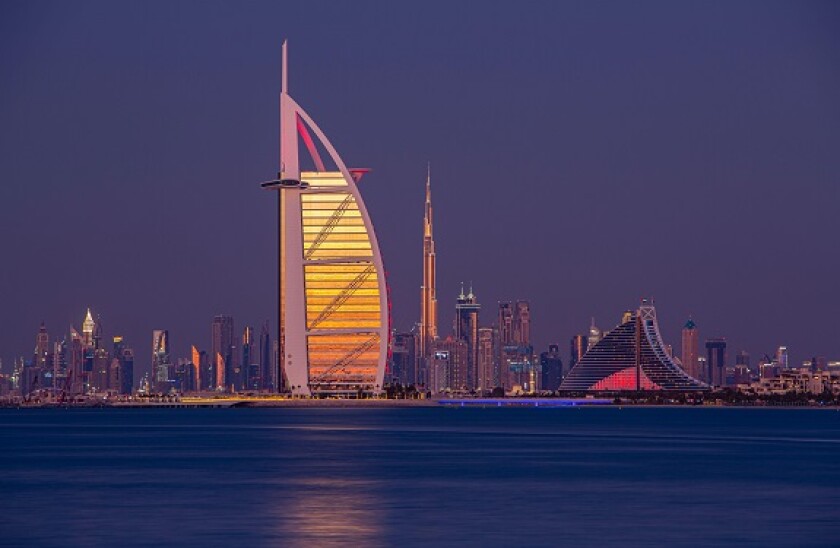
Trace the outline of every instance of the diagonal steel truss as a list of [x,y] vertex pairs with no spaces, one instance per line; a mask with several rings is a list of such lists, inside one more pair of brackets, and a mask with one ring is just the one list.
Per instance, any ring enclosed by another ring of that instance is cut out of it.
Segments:
[[366,269],[361,272],[337,295],[333,299],[310,324],[309,329],[312,330],[334,313],[337,309],[349,299],[355,292],[375,271],[374,265],[369,265]]
[[311,383],[316,383],[322,381],[333,373],[340,370],[346,374],[346,367],[354,361],[360,356],[369,350],[379,342],[379,338],[378,334],[374,334],[369,338],[352,349],[333,365],[316,377],[312,379]]
[[316,250],[319,248],[332,232],[346,211],[353,202],[354,198],[352,194],[348,194],[332,214],[305,252],[304,259],[309,260]]

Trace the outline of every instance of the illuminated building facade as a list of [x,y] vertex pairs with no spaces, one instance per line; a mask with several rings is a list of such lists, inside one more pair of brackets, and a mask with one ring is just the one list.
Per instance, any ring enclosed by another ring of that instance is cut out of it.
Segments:
[[434,342],[430,357],[430,381],[429,388],[433,394],[448,391],[461,391],[466,389],[468,361],[467,356],[467,342],[449,335],[446,339],[439,339]]
[[427,173],[423,234],[423,283],[421,287],[421,316],[419,337],[420,341],[420,347],[419,352],[421,359],[426,360],[433,343],[438,338],[437,317],[436,282],[436,265],[435,244],[433,234],[433,212],[431,199],[430,176],[430,166]]
[[707,378],[704,373],[699,369],[698,352],[698,333],[695,322],[690,318],[684,326],[682,330],[681,345],[682,349],[681,354],[681,361],[683,369],[691,376],[705,381]]
[[595,346],[590,348],[564,379],[560,390],[587,391],[654,390],[707,390],[708,385],[686,374],[665,351],[658,325],[655,309],[651,301],[643,300],[640,307],[628,317],[623,317],[626,321],[609,332]]
[[[595,347],[602,338],[603,335],[601,330],[596,326],[594,316],[591,320],[591,323],[587,340],[587,348],[590,349]],[[626,312],[622,319],[627,319]]]
[[465,296],[463,286],[456,302],[456,338],[466,342],[467,350],[465,386],[471,389],[477,387],[478,373],[478,321],[480,306],[471,287],[469,293]]
[[153,384],[156,391],[161,392],[167,392],[169,387],[171,361],[170,358],[170,344],[168,330],[153,330],[152,353],[152,366]]
[[215,383],[213,388],[217,390],[224,390],[235,383],[234,374],[236,355],[234,341],[234,321],[232,316],[224,315],[216,315],[213,320],[211,328],[211,361],[214,365],[214,375]]
[[[287,389],[296,395],[331,395],[352,397],[364,392],[378,392],[382,389],[388,355],[389,323],[388,298],[382,259],[373,226],[357,185],[367,169],[348,169],[328,139],[312,119],[289,95],[286,46],[284,42],[282,84],[280,102],[281,163],[278,179],[264,183],[262,187],[278,191],[279,202],[279,366]],[[314,166],[313,171],[301,171],[298,149],[299,139],[304,143]],[[320,156],[318,144],[326,151],[334,167],[329,170]]]
[[489,327],[483,327],[478,329],[478,345],[477,349],[478,371],[478,377],[476,389],[480,393],[490,391],[497,386],[499,386],[498,373],[498,364],[496,348],[496,334],[494,329]]
[[578,334],[578,335],[573,336],[570,342],[570,357],[569,370],[571,370],[580,360],[586,352],[588,348],[587,338],[583,335]]

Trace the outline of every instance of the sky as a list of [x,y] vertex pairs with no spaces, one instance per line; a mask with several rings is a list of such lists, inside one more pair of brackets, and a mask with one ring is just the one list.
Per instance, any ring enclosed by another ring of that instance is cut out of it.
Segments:
[[607,330],[643,297],[654,297],[664,338],[678,350],[681,327],[690,315],[702,337],[727,337],[730,362],[741,348],[757,358],[787,344],[794,364],[816,355],[840,361],[840,4],[834,2],[719,1],[559,2],[5,2],[0,5],[0,355],[7,373],[15,356],[31,356],[42,319],[53,337],[82,322],[87,306],[101,317],[106,337],[122,334],[135,350],[138,374],[149,369],[152,329],[169,329],[175,357],[187,356],[191,344],[208,348],[212,316],[231,313],[237,331],[276,317],[276,201],[258,184],[277,175],[280,44],[288,38],[290,93],[323,129],[348,165],[374,169],[359,185],[377,231],[389,278],[395,327],[407,331],[419,316],[424,188],[427,162],[431,162],[441,330],[450,325],[461,280],[472,284],[482,308],[481,323],[490,325],[499,300],[529,299],[537,351],[585,332],[592,317]]

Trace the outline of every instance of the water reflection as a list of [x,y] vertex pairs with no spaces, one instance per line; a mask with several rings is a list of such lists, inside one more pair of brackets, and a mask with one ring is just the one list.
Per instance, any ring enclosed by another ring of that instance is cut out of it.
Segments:
[[380,487],[373,481],[361,479],[349,479],[323,476],[306,478],[294,478],[285,487],[282,500],[272,507],[275,514],[273,521],[278,524],[278,535],[286,543],[299,546],[347,545],[366,546],[381,544],[383,535],[381,520],[382,501],[375,494]]

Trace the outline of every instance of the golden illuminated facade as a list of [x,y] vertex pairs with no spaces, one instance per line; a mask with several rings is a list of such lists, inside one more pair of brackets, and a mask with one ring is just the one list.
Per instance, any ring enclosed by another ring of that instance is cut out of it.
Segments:
[[[379,392],[382,388],[387,357],[389,327],[387,294],[381,257],[372,224],[356,184],[367,170],[349,170],[326,137],[314,122],[287,93],[286,48],[284,43],[283,82],[281,97],[281,169],[278,180],[262,184],[278,191],[280,220],[279,349],[280,370],[286,390],[299,395],[333,395],[354,396],[362,392]],[[311,171],[299,171],[298,139],[305,144],[316,168]],[[336,169],[327,170],[309,131],[329,154]]]
[[438,338],[437,323],[436,276],[436,259],[433,232],[433,213],[431,200],[430,173],[430,168],[427,173],[424,222],[423,259],[423,283],[421,290],[420,354],[421,360],[427,360],[431,351],[433,342]]

